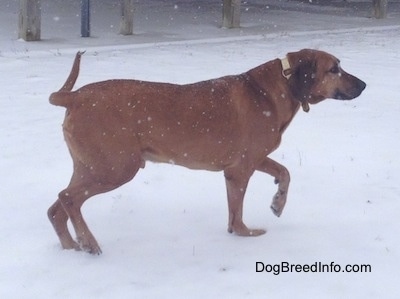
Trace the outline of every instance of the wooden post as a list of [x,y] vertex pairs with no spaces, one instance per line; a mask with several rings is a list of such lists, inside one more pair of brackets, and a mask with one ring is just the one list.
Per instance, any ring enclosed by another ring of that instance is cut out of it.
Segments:
[[18,27],[19,25],[18,37],[23,39],[26,41],[36,41],[40,40],[41,34],[41,9],[40,0],[20,0],[19,17],[19,22]]
[[133,5],[134,0],[121,0],[121,15],[120,30],[120,34],[123,35],[132,35],[133,33],[133,23],[134,7],[134,3]]
[[90,37],[90,0],[81,0],[81,37]]
[[223,22],[222,27],[227,28],[236,28],[240,27],[240,10],[241,0],[223,0]]
[[373,0],[373,11],[374,17],[378,19],[382,19],[387,17],[387,10],[388,0]]

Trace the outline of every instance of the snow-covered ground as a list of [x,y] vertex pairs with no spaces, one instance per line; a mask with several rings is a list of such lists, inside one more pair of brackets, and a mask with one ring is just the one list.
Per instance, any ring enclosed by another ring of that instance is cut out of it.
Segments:
[[[400,13],[396,4],[386,20],[367,19],[368,9],[364,2],[352,5],[319,6],[295,2],[250,0],[243,5],[242,28],[233,30],[220,29],[220,5],[212,1],[164,1],[158,0],[138,1],[134,37],[118,36],[118,8],[115,1],[108,0],[93,4],[92,39],[79,39],[79,1],[43,0],[42,42],[27,43],[16,39],[17,1],[3,0],[0,7],[0,173],[2,180],[0,186],[0,298],[350,298],[399,298],[400,245],[399,202],[400,97]],[[188,170],[177,166],[148,163],[132,182],[112,192],[97,196],[86,203],[82,212],[103,249],[102,256],[91,256],[86,253],[62,250],[45,213],[70,178],[72,164],[60,130],[65,110],[48,104],[48,96],[62,85],[68,75],[76,50],[88,50],[83,57],[77,86],[109,78],[135,78],[147,80],[186,83],[245,71],[264,62],[305,47],[325,50],[340,58],[345,69],[368,83],[367,88],[359,98],[349,102],[329,100],[311,107],[310,114],[299,112],[284,136],[281,146],[272,156],[290,169],[292,180],[287,206],[279,220],[271,214],[269,205],[276,188],[271,177],[256,173],[246,194],[244,218],[249,226],[269,229],[267,234],[256,238],[241,238],[227,233],[227,207],[223,174]],[[368,273],[256,273],[256,262],[273,265],[284,263],[310,265],[318,262],[343,266],[369,264],[372,271]]]

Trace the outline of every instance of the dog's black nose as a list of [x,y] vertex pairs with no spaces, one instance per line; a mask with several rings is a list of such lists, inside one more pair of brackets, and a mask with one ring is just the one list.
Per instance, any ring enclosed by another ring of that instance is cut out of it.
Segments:
[[358,80],[358,87],[361,93],[366,87],[366,83],[364,81],[360,80]]

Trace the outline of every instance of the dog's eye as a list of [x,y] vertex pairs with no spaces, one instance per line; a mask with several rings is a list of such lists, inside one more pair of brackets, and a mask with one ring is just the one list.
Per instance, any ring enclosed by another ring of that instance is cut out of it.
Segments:
[[335,74],[339,73],[340,69],[339,71],[339,66],[337,65],[333,66],[329,71],[331,73]]

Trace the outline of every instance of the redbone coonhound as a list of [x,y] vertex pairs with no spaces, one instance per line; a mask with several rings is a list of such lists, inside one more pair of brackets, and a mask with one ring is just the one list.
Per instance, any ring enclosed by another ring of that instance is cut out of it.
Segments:
[[[306,49],[289,54],[283,59],[275,59],[241,74],[184,85],[148,82],[136,80],[111,80],[89,84],[75,91],[71,91],[78,77],[81,53],[77,53],[70,75],[62,88],[50,96],[50,103],[67,108],[62,129],[73,160],[73,175],[67,188],[60,192],[57,201],[48,209],[48,215],[64,249],[84,250],[93,254],[101,254],[101,249],[81,215],[81,207],[86,200],[94,195],[112,190],[131,180],[146,161],[173,163],[189,168],[224,172],[227,190],[229,215],[228,230],[242,236],[257,236],[266,232],[261,229],[249,229],[242,221],[243,200],[250,177],[256,171],[266,172],[275,178],[279,188],[273,199],[271,207],[274,214],[280,216],[286,202],[290,177],[286,168],[268,157],[280,144],[281,136],[301,106],[305,112],[309,110],[309,104],[315,104],[327,98],[349,100],[359,96],[366,86],[364,82],[343,70],[338,59],[322,51]],[[77,236],[76,242],[68,231],[67,222],[68,218],[72,223]]]

